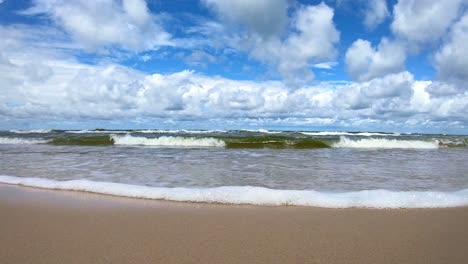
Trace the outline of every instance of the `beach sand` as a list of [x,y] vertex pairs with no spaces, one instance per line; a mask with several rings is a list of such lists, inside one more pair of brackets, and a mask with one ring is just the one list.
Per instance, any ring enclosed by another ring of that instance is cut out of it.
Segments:
[[375,209],[329,209],[305,207],[271,207],[199,204],[130,199],[77,192],[51,191],[14,186],[0,185],[0,263],[250,263],[468,263],[468,208],[379,210]]

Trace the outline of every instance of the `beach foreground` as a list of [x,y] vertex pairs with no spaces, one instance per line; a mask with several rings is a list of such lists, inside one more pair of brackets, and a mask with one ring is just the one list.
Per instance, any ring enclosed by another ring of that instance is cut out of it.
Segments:
[[0,263],[7,263],[468,263],[468,208],[378,210],[374,209],[328,209],[305,207],[279,207],[239,206],[181,203],[131,199],[76,192],[51,191],[5,185],[0,185]]

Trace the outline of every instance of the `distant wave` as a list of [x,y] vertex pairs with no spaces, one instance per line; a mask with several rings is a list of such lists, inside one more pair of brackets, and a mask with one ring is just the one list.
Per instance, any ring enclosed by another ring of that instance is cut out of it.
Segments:
[[0,144],[35,144],[48,143],[49,141],[50,140],[38,139],[20,138],[2,137],[0,137]]
[[442,147],[468,147],[468,139],[465,137],[439,138],[432,137],[410,138],[368,137],[364,138],[352,136],[334,136],[330,138],[316,137],[304,137],[280,135],[223,135],[216,134],[188,135],[179,131],[178,134],[139,135],[134,133],[118,131],[119,133],[111,133],[111,131],[106,131],[107,134],[99,134],[105,132],[97,131],[98,134],[80,135],[73,136],[60,134],[60,137],[52,137],[48,140],[22,136],[12,137],[5,136],[0,138],[0,144],[33,144],[48,143],[54,145],[102,146],[109,145],[146,146],[183,147],[220,147],[246,149],[259,148],[282,149],[304,149],[327,148],[347,148],[370,149],[436,149]]
[[276,206],[284,205],[307,206],[333,208],[363,207],[372,208],[436,208],[464,206],[468,206],[468,189],[452,192],[422,191],[405,191],[369,190],[337,193],[308,190],[278,190],[261,187],[243,186],[228,186],[213,188],[176,188],[154,187],[106,182],[97,182],[86,180],[77,180],[61,181],[39,178],[28,178],[9,176],[0,176],[0,183],[19,185],[47,189],[80,191],[126,197],[189,202],[219,203],[230,204],[246,204]]
[[367,132],[336,132],[332,131],[326,132],[328,131],[318,132],[308,132],[302,131],[301,134],[312,136],[364,136],[368,137],[375,136],[400,136],[400,134],[398,133],[387,133]]
[[338,148],[372,148],[395,149],[435,149],[439,147],[439,143],[436,141],[429,141],[407,140],[387,139],[381,138],[351,139],[347,137],[341,137],[339,141],[333,144],[332,146]]
[[164,136],[156,138],[152,138],[140,137],[132,136],[127,134],[126,136],[112,135],[111,138],[114,142],[115,145],[132,145],[155,146],[162,146],[185,147],[224,147],[225,145],[224,141],[218,139],[212,138],[181,137],[172,137]]
[[66,133],[79,134],[94,134],[92,133],[101,134],[107,134],[111,133],[116,134],[121,133],[126,134],[124,133],[128,133],[131,131],[123,130],[67,130]]
[[13,133],[22,134],[39,133],[48,133],[52,132],[52,129],[38,129],[36,130],[10,130],[9,132]]
[[190,134],[201,134],[218,133],[227,132],[224,130],[184,130],[186,129],[178,130],[171,130],[148,129],[144,130],[136,130],[132,132],[135,132],[147,134],[175,134],[179,133]]
[[253,130],[245,129],[247,130],[242,130],[240,131],[251,132],[261,133],[268,134],[278,134],[283,132],[281,131],[274,131],[265,129],[261,129]]

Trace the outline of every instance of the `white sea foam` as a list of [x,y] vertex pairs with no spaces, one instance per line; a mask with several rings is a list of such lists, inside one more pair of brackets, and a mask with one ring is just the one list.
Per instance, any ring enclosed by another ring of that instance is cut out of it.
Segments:
[[333,144],[333,147],[342,148],[370,148],[399,149],[435,149],[439,147],[438,141],[429,141],[407,140],[388,139],[380,138],[374,138],[358,139],[354,140],[347,137],[342,136],[339,141]]
[[401,135],[397,133],[387,133],[367,132],[359,132],[355,133],[347,132],[336,132],[332,131],[314,132],[306,132],[304,131],[299,133],[312,136],[364,136],[368,137],[375,136],[397,136]]
[[0,144],[38,144],[45,143],[49,142],[49,140],[39,139],[21,138],[20,138],[1,137],[0,138]]
[[49,133],[53,130],[51,129],[38,129],[36,130],[10,130],[9,132],[13,133],[22,134],[39,133]]
[[81,191],[127,197],[177,201],[215,203],[238,204],[270,205],[274,206],[283,205],[310,206],[332,208],[366,207],[371,208],[434,208],[464,206],[468,206],[468,189],[451,192],[423,191],[406,191],[370,190],[351,192],[336,193],[307,190],[275,190],[262,187],[242,186],[229,186],[213,188],[174,188],[154,187],[105,182],[97,182],[86,180],[77,180],[61,181],[39,178],[29,178],[9,176],[0,176],[0,183],[20,185],[32,187],[49,189]]
[[125,134],[130,132],[131,131],[121,130],[69,130],[64,132],[67,132],[65,133],[82,134],[110,134],[108,133],[117,134]]
[[253,130],[245,129],[247,130],[242,130],[240,131],[253,132],[268,134],[278,134],[283,132],[281,131],[273,131],[265,129],[261,129]]
[[161,146],[184,147],[225,147],[225,142],[221,140],[213,138],[206,138],[184,137],[174,137],[164,136],[156,138],[136,137],[128,134],[124,136],[114,135],[110,136],[114,141],[114,145],[134,145],[157,146]]
[[133,132],[136,132],[150,134],[175,134],[179,133],[190,134],[207,134],[214,133],[227,132],[224,130],[184,130],[186,129],[178,130],[161,130],[157,129],[155,130],[151,129],[147,129],[145,130],[137,130]]

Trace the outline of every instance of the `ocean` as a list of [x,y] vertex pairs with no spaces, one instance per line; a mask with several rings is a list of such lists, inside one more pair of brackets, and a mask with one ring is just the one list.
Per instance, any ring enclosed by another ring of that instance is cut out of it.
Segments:
[[20,130],[0,131],[0,183],[13,184],[50,189],[84,191],[119,196],[165,200],[233,204],[313,206],[335,208],[361,207],[382,208],[416,208],[468,206],[468,136],[459,135],[344,132],[275,131],[267,130],[98,130]]

